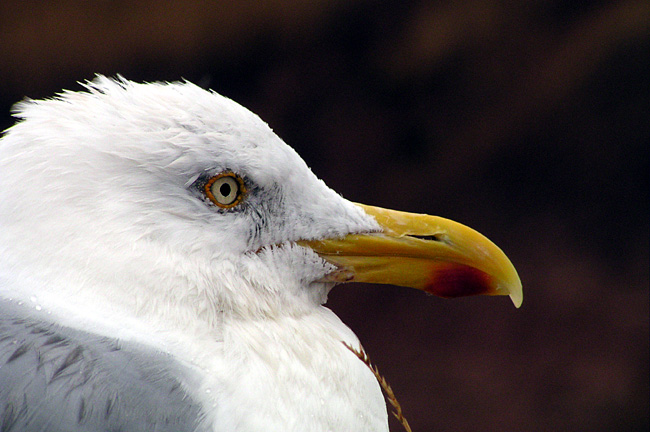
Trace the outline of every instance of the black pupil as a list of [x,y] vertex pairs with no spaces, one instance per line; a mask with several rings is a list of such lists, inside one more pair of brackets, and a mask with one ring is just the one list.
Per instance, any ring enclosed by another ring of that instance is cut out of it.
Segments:
[[231,187],[229,184],[225,183],[220,186],[219,190],[222,195],[227,197],[228,196],[230,195],[231,191]]

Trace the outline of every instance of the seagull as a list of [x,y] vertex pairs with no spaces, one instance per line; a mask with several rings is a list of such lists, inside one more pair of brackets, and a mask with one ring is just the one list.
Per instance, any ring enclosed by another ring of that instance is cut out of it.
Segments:
[[383,283],[415,288],[446,298],[477,294],[509,295],[517,308],[522,303],[522,284],[512,263],[496,245],[472,229],[447,219],[368,206],[346,200],[317,178],[294,150],[282,141],[259,117],[232,100],[188,82],[136,83],[121,78],[98,76],[78,92],[66,91],[50,99],[20,101],[15,107],[16,123],[0,138],[0,431],[53,431],[174,431],[250,432],[255,431],[388,431],[387,407],[375,375],[354,352],[363,350],[355,334],[325,305],[330,289],[345,282]]

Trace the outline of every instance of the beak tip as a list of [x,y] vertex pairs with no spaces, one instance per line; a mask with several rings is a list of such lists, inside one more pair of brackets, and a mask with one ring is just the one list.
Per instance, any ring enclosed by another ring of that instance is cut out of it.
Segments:
[[510,297],[513,303],[516,308],[520,308],[522,304],[523,300],[523,297],[520,292],[516,294],[510,294]]
[[517,279],[517,282],[509,287],[508,294],[513,303],[516,308],[520,308],[523,302],[523,293],[521,281]]

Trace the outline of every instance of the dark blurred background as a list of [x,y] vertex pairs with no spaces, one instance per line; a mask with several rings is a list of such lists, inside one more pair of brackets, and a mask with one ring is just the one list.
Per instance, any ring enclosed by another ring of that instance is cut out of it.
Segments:
[[325,0],[209,2],[205,1],[113,1],[1,2],[0,11],[0,127],[11,125],[10,106],[24,97],[43,98],[63,89],[82,89],[76,82],[92,78],[94,73],[117,74],[139,81],[187,79],[226,95],[255,111],[301,154],[317,175],[350,200],[453,218],[484,233],[504,249],[518,269],[524,285],[524,304],[519,311],[505,298],[469,298],[450,301],[391,286],[348,285],[334,290],[328,304],[358,335],[395,390],[414,431],[647,431],[648,427],[649,370],[648,293],[649,278],[650,4],[647,0],[542,1],[461,0],[457,1],[339,1]]

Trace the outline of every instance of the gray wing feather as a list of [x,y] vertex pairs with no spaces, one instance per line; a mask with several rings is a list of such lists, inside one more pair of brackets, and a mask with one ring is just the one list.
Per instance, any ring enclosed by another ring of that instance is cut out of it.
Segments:
[[199,378],[195,373],[177,362],[173,357],[150,348],[64,327],[42,320],[42,312],[39,317],[30,309],[0,298],[0,432],[91,432],[102,431],[119,432],[184,432],[205,430],[202,421],[204,416],[200,406],[184,389],[195,386]]

